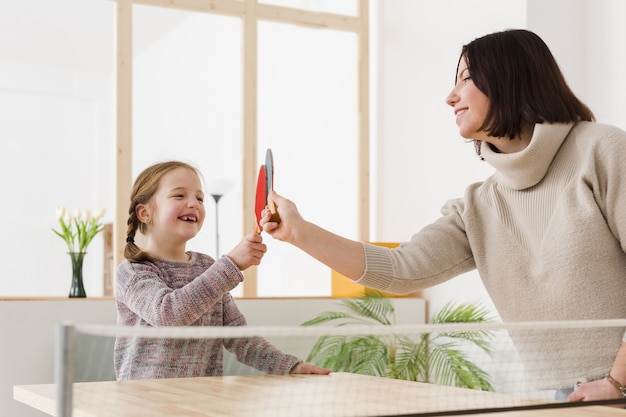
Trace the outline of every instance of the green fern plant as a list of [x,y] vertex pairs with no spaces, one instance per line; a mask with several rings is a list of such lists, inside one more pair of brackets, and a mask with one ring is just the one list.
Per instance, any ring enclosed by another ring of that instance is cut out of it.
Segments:
[[[492,387],[488,374],[470,360],[466,347],[473,346],[490,355],[492,351],[490,343],[493,336],[490,331],[468,331],[458,332],[426,333],[413,337],[403,335],[323,336],[317,340],[306,360],[332,370],[430,383],[435,382],[445,385],[491,391]],[[345,311],[335,311],[325,312],[301,325],[309,326],[332,323],[338,326],[357,325],[382,325],[387,326],[395,324],[394,306],[391,300],[379,292],[368,290],[363,297],[354,299],[345,299],[341,301]],[[429,323],[435,324],[448,323],[477,323],[492,322],[487,310],[479,304],[467,303],[456,304],[449,301]]]

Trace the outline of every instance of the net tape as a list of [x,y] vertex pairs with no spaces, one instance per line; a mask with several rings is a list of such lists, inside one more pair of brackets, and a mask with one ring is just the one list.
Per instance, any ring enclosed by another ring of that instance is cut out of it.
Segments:
[[385,326],[357,325],[337,327],[323,326],[306,327],[300,326],[247,326],[225,327],[193,326],[165,327],[135,327],[95,324],[80,324],[64,323],[74,327],[77,332],[91,335],[117,337],[176,338],[180,339],[189,338],[233,338],[258,336],[267,337],[274,337],[287,336],[291,337],[306,336],[318,337],[323,336],[388,335],[413,335],[423,333],[448,333],[474,331],[495,331],[502,330],[506,331],[579,329],[592,328],[619,328],[626,327],[626,319],[608,320],[541,321],[525,322],[469,323],[456,323],[413,325],[397,325]]

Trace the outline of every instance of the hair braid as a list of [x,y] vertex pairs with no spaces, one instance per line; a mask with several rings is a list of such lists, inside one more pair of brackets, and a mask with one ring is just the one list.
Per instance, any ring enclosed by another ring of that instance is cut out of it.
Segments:
[[145,259],[141,249],[135,244],[135,240],[136,232],[140,224],[135,211],[137,205],[137,201],[131,200],[129,211],[129,216],[127,222],[127,231],[126,244],[124,254],[125,258],[132,261],[140,261]]

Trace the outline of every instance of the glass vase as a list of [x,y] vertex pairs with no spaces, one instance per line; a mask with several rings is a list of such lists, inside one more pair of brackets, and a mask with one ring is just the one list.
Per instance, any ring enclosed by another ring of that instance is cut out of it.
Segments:
[[72,276],[71,287],[69,293],[69,298],[82,298],[86,297],[86,293],[84,288],[83,279],[83,262],[86,252],[69,252],[72,264]]

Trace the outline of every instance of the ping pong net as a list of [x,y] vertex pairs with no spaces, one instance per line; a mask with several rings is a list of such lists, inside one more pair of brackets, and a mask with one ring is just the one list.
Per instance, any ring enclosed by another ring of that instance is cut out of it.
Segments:
[[[133,384],[151,383],[149,390],[156,396],[150,403],[170,397],[171,415],[300,416],[442,416],[545,409],[566,410],[571,407],[592,406],[613,412],[626,404],[623,400],[570,403],[556,399],[557,391],[571,389],[586,375],[602,378],[609,369],[593,369],[595,361],[582,358],[581,354],[592,339],[611,338],[619,349],[626,325],[626,320],[603,320],[599,321],[399,325],[384,325],[258,327],[126,327],[70,323],[61,324],[58,329],[55,375],[57,415],[70,416],[77,403],[92,402],[97,412],[88,415],[108,416],[119,415],[120,400],[126,401],[124,408],[139,406],[134,396],[141,397]],[[288,379],[267,371],[268,357],[248,352],[229,352],[227,348],[247,346],[245,341],[260,337],[282,352],[324,367],[335,366],[332,374],[310,376],[290,375]],[[169,370],[163,374],[167,378],[117,382],[113,365],[115,339],[139,343],[140,349],[155,349],[151,356],[152,363],[134,366],[152,366],[156,363]],[[198,378],[190,378],[187,367],[168,363],[168,359],[181,356],[191,358],[205,354],[207,349],[218,353],[207,366],[207,374],[219,376],[207,378],[206,386],[197,385]],[[584,376],[572,363],[591,366]],[[185,415],[177,407],[192,411]],[[166,384],[157,387],[154,380]]]

